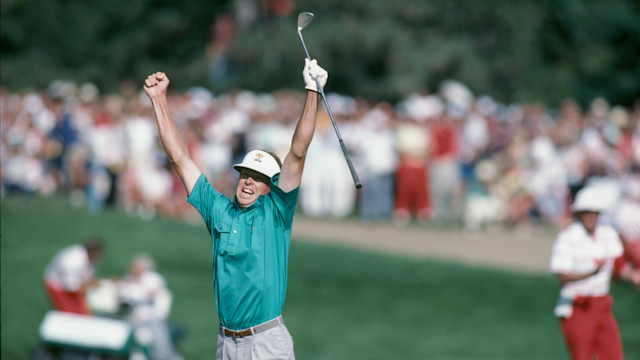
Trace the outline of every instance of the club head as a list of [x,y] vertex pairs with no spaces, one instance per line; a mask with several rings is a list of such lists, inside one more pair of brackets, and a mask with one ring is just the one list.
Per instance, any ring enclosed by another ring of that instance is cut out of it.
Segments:
[[310,12],[301,12],[298,17],[297,24],[299,33],[302,29],[303,29],[307,27],[309,23],[313,21],[314,17],[314,14]]

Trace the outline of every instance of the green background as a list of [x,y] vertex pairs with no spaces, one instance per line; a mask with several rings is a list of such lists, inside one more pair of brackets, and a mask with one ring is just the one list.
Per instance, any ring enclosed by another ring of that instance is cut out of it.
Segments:
[[[468,85],[475,94],[490,94],[502,103],[539,101],[554,107],[565,98],[572,97],[584,106],[599,95],[616,105],[630,106],[640,95],[640,3],[636,0],[550,0],[528,1],[494,0],[481,1],[421,0],[297,0],[288,16],[278,16],[263,10],[255,22],[238,32],[229,52],[230,81],[215,91],[225,92],[236,87],[265,92],[288,87],[300,89],[304,53],[296,33],[296,15],[303,10],[313,12],[317,17],[303,32],[309,51],[331,75],[326,91],[394,102],[417,90],[435,91],[444,79],[456,79]],[[121,82],[128,79],[139,85],[149,73],[161,70],[169,73],[174,89],[184,89],[196,85],[217,87],[209,82],[205,51],[214,17],[233,9],[236,2],[228,0],[200,0],[178,1],[162,0],[110,1],[67,0],[6,0],[1,3],[1,21],[2,84],[12,89],[44,88],[54,79],[95,82],[103,92],[119,91]]]

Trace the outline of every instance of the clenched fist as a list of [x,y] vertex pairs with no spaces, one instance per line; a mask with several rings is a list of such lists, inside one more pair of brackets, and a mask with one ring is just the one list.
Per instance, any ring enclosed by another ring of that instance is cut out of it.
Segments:
[[143,88],[151,100],[157,97],[162,97],[166,96],[167,89],[170,82],[168,78],[165,73],[161,72],[157,72],[150,75],[145,79]]

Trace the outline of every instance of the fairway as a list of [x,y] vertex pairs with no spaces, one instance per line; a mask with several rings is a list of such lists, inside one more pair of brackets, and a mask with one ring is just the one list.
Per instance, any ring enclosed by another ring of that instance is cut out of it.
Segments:
[[[296,357],[302,359],[565,359],[567,355],[556,320],[552,314],[557,292],[557,284],[551,276],[511,272],[473,265],[453,264],[438,260],[384,254],[357,250],[336,244],[325,245],[294,238],[291,247],[288,290],[283,315],[295,341]],[[91,235],[102,235],[107,245],[105,257],[96,270],[101,277],[122,276],[131,258],[138,253],[148,253],[156,259],[158,271],[165,275],[175,298],[171,319],[187,331],[181,349],[187,360],[214,358],[218,324],[213,298],[210,245],[205,227],[200,223],[193,225],[166,219],[142,220],[114,210],[94,215],[85,209],[71,207],[66,198],[23,198],[7,197],[1,203],[2,275],[1,301],[2,341],[1,355],[3,359],[27,359],[37,344],[37,328],[49,306],[41,285],[44,266],[57,250]],[[612,291],[615,300],[614,311],[619,322],[627,359],[640,359],[640,293],[625,284],[614,284]],[[332,222],[318,223],[318,234]]]

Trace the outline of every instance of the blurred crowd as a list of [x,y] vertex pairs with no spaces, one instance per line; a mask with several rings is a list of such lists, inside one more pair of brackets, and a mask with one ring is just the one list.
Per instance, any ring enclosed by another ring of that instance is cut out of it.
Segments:
[[[502,104],[487,95],[475,95],[462,83],[447,80],[432,92],[414,93],[397,103],[378,102],[337,94],[328,94],[328,102],[364,187],[356,191],[327,111],[321,106],[316,133],[311,145],[302,182],[299,205],[305,216],[332,218],[355,216],[367,222],[392,221],[401,226],[412,221],[455,224],[475,229],[493,225],[515,227],[536,222],[563,227],[571,218],[570,205],[575,192],[590,182],[608,186],[611,204],[623,199],[640,200],[640,100],[631,108],[616,107],[599,97],[584,109],[568,98],[556,110],[539,103]],[[14,193],[46,196],[58,193],[68,195],[73,204],[98,212],[113,206],[147,219],[158,215],[198,221],[197,215],[185,201],[186,193],[167,160],[158,137],[149,100],[141,91],[141,84],[125,81],[119,94],[102,94],[95,85],[55,81],[46,90],[15,93],[0,88],[0,157],[1,196]],[[205,88],[195,88],[170,95],[169,104],[174,120],[200,168],[219,191],[232,197],[236,174],[232,167],[250,149],[266,149],[285,156],[304,98],[302,91],[282,90],[267,94],[242,90],[217,95]]]

